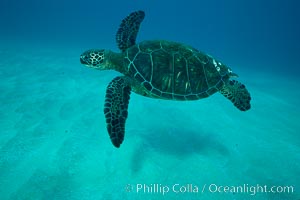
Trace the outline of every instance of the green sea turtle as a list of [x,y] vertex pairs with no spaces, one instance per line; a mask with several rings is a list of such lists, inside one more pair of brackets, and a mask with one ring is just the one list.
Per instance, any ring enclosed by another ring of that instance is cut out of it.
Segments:
[[230,80],[231,77],[237,77],[237,75],[228,67],[214,58],[187,45],[171,41],[159,40],[146,41],[136,44],[136,38],[141,23],[146,15],[143,11],[136,11],[129,15],[122,21],[116,36],[117,44],[122,53],[116,53],[109,50],[97,49],[88,50],[81,55],[80,59],[81,63],[91,68],[102,70],[116,70],[124,75],[113,79],[109,84],[106,91],[104,110],[109,135],[112,142],[115,147],[119,147],[124,140],[125,128],[125,124],[128,114],[128,105],[131,91],[144,96],[153,98],[184,101],[189,100],[195,100],[207,97],[217,92],[219,92],[232,102],[239,110],[244,111],[249,110],[251,97],[245,86],[241,83],[235,80]]

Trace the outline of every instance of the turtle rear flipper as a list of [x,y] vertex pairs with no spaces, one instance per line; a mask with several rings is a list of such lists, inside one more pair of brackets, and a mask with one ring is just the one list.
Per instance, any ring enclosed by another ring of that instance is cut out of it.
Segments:
[[130,97],[131,89],[124,77],[117,77],[111,81],[107,88],[106,93],[105,101],[104,112],[106,118],[107,128],[110,138],[114,146],[118,148],[124,139],[125,129],[125,123],[127,118],[128,112],[128,106]]
[[116,37],[117,43],[120,50],[124,51],[130,47],[134,45],[136,40],[137,34],[139,30],[140,25],[143,20],[145,16],[145,13],[142,11],[136,11],[127,16],[126,18],[122,20],[121,24],[117,32]]
[[225,83],[223,87],[220,89],[220,93],[223,95],[233,103],[239,110],[244,111],[249,110],[251,106],[250,104],[250,100],[251,100],[250,94],[246,88],[243,84],[235,80],[229,80],[229,81]]

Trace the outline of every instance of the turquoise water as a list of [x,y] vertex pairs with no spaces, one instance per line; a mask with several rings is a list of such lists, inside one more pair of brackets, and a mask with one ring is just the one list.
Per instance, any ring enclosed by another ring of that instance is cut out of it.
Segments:
[[[159,8],[158,3],[132,2],[125,7],[97,13],[79,11],[79,7],[64,14],[57,8],[57,18],[49,11],[44,14],[40,11],[24,18],[24,23],[10,24],[1,35],[0,58],[0,128],[0,199],[76,199],[80,200],[101,199],[279,199],[300,199],[300,126],[299,122],[300,82],[297,73],[300,67],[295,55],[299,53],[297,41],[294,36],[299,29],[293,29],[293,20],[285,20],[280,18],[293,19],[292,4],[282,6],[283,11],[272,13],[273,5],[264,10],[275,15],[264,20],[270,24],[264,29],[252,29],[252,37],[245,24],[237,33],[235,26],[242,25],[244,21],[234,21],[230,30],[218,21],[216,16],[210,17],[211,27],[205,21],[184,21],[188,18],[200,18],[201,13],[194,13],[196,4],[187,5],[182,2],[167,9],[167,2]],[[184,42],[213,55],[227,64],[241,77],[237,79],[246,85],[252,96],[252,109],[242,113],[219,93],[200,101],[178,102],[146,98],[132,93],[129,105],[129,114],[126,126],[126,137],[120,149],[113,148],[107,133],[103,111],[104,99],[106,87],[111,80],[120,74],[112,71],[98,71],[86,68],[79,63],[79,57],[82,52],[90,48],[106,48],[118,51],[113,37],[121,19],[135,9],[146,9],[146,18],[142,26],[138,40],[163,38]],[[105,17],[108,12],[112,15],[104,24],[106,28],[94,26],[92,31],[85,29],[82,23],[89,16]],[[238,16],[244,16],[242,11],[229,15],[232,7],[224,7],[224,3],[216,9],[228,22]],[[79,20],[78,32],[69,35],[69,31],[77,30],[74,21],[62,29],[65,19],[69,20],[76,15]],[[258,186],[265,186],[269,189],[273,186],[278,186],[279,191],[275,193],[258,191]],[[46,24],[33,21],[34,15],[51,18]],[[259,6],[253,16],[259,17],[262,10]],[[244,191],[232,191],[237,186],[243,187]],[[211,5],[200,5],[209,8],[217,4],[215,0]],[[45,3],[42,7],[46,11],[51,8]],[[225,34],[214,32],[222,27]],[[183,9],[181,19],[177,14],[179,9]],[[263,27],[263,24],[251,24],[252,27]],[[275,32],[284,27],[287,33]],[[281,191],[286,186],[290,186],[290,191]],[[232,190],[223,192],[226,185]],[[34,23],[41,27],[40,32],[34,31],[38,29]],[[219,186],[220,192],[216,191],[215,186]],[[283,15],[288,11],[291,16]],[[162,19],[171,22],[166,24]],[[10,21],[17,22],[17,18]],[[101,37],[95,36],[101,33]]]

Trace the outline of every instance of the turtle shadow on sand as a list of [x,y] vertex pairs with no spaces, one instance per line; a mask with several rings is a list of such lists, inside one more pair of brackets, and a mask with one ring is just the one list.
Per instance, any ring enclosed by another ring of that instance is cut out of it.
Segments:
[[227,148],[222,142],[217,139],[218,137],[214,134],[205,132],[201,129],[197,131],[188,129],[180,128],[172,128],[165,130],[154,129],[150,132],[141,136],[144,137],[143,141],[147,142],[147,146],[163,153],[183,157],[190,156],[193,154],[202,154],[217,153],[225,156],[229,154],[229,150]]
[[201,129],[197,131],[189,129],[179,128],[163,129],[165,128],[155,128],[150,131],[144,134],[140,133],[139,136],[143,138],[141,138],[142,143],[136,146],[132,156],[131,163],[132,172],[137,173],[143,166],[143,164],[147,158],[147,154],[153,151],[183,159],[195,155],[210,155],[217,154],[226,157],[230,154],[229,149],[218,139],[217,134],[211,133],[206,132]]

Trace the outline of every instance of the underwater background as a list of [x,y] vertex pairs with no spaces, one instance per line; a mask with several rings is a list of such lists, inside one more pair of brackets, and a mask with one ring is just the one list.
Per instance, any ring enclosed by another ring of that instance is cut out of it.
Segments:
[[[73,200],[108,199],[276,199],[300,199],[300,81],[299,77],[300,67],[300,26],[299,1],[259,0],[246,1],[232,0],[213,0],[209,1],[195,0],[134,0],[130,1],[112,0],[108,1],[98,0],[64,0],[29,0],[25,1],[1,0],[0,5],[0,176],[0,200],[31,199],[69,199]],[[126,136],[121,148],[117,149],[112,145],[107,133],[103,110],[106,85],[120,73],[113,71],[98,71],[87,68],[79,63],[80,54],[87,49],[102,48],[118,51],[115,39],[115,34],[122,19],[134,10],[145,10],[146,17],[140,28],[137,40],[164,39],[185,43],[213,56],[232,68],[239,76],[238,80],[246,85],[251,94],[251,109],[245,113],[240,111],[218,93],[208,98],[197,101],[180,102],[146,98],[132,93],[129,105],[129,114],[126,126]],[[262,191],[261,187],[266,186],[269,191]],[[241,190],[234,191],[239,185]]]

